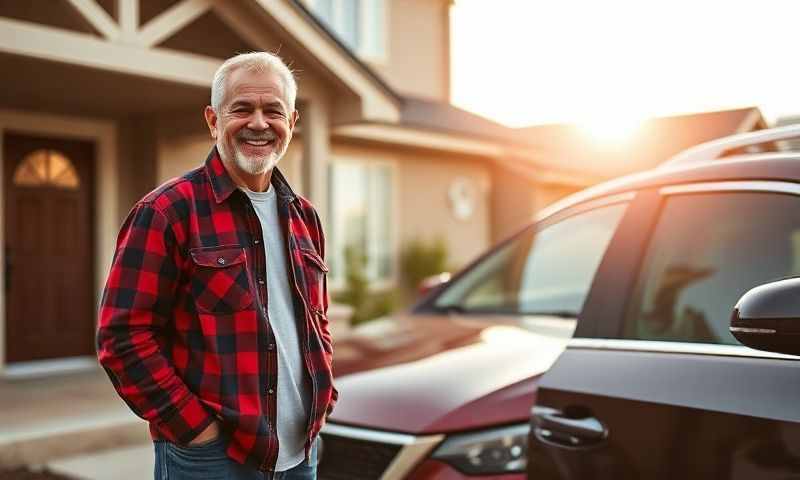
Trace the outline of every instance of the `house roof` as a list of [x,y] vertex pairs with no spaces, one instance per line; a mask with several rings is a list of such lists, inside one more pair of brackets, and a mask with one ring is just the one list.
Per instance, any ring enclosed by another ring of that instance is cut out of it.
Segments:
[[518,140],[542,152],[543,162],[610,177],[654,167],[687,148],[707,141],[740,132],[766,128],[767,124],[757,107],[652,118],[644,121],[630,137],[617,143],[605,142],[592,137],[589,131],[578,126],[563,124],[551,124],[515,129]]
[[518,140],[513,129],[476,114],[469,112],[444,102],[412,97],[403,97],[400,120],[401,124],[411,127],[429,128],[451,133],[472,136],[479,136],[483,138],[513,142]]

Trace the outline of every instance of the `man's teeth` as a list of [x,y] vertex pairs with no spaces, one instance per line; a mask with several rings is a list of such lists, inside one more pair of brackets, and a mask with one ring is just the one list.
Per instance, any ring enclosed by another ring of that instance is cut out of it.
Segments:
[[269,142],[265,140],[260,141],[248,140],[247,139],[246,143],[255,146],[264,146],[268,144]]

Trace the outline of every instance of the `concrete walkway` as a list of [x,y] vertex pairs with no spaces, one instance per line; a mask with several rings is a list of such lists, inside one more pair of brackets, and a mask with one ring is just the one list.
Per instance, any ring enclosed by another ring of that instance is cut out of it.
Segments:
[[138,445],[151,445],[146,423],[131,413],[123,401],[119,398],[102,369],[98,367],[87,371],[36,378],[0,379],[0,465],[7,466],[48,464],[54,460],[83,455],[91,455],[104,451]]
[[78,455],[46,463],[48,470],[58,474],[62,474],[74,478],[84,480],[141,480],[153,477],[154,461],[153,447],[152,443],[148,443],[134,446],[115,449],[93,454]]

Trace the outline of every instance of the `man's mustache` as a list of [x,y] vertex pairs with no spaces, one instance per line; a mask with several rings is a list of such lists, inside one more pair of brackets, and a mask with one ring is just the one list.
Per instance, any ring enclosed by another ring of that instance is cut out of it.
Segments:
[[262,131],[255,131],[247,129],[242,131],[237,135],[237,139],[245,141],[266,141],[270,142],[276,139],[277,135],[270,129]]

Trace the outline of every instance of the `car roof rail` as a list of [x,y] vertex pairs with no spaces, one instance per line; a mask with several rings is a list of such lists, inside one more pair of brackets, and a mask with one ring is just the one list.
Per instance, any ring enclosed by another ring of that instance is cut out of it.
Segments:
[[706,163],[721,158],[726,152],[739,148],[744,148],[762,144],[800,138],[800,124],[790,125],[732,135],[697,145],[689,148],[660,164],[657,168],[660,169]]

